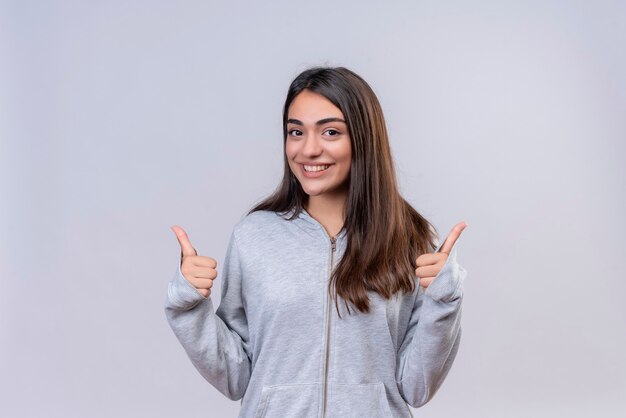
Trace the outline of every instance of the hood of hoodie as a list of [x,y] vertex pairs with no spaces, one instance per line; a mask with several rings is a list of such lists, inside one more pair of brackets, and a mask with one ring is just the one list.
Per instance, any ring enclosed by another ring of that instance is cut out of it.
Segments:
[[415,291],[409,294],[396,294],[387,300],[374,292],[369,291],[370,313],[362,313],[352,306],[349,314],[342,298],[338,298],[339,317],[328,289],[331,273],[344,254],[347,242],[346,230],[342,229],[335,237],[330,237],[324,226],[303,209],[295,219],[287,220],[293,211],[283,215],[269,211],[257,211],[245,216],[235,226],[229,240],[223,266],[214,283],[221,283],[221,300],[217,310],[213,304],[213,293],[207,299],[182,275],[179,262],[173,278],[168,285],[165,307],[167,320],[194,366],[206,380],[229,399],[241,400],[240,417],[411,417],[409,406],[418,407],[430,400],[441,385],[455,358],[460,343],[462,287],[466,272],[456,261],[457,240],[442,269],[425,292],[416,282]]

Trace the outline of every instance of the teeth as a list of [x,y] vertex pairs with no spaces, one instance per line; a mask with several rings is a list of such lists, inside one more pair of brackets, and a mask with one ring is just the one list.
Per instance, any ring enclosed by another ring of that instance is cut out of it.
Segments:
[[328,165],[319,166],[319,165],[314,166],[304,165],[304,167],[305,171],[309,172],[313,172],[322,171],[328,168],[330,166]]

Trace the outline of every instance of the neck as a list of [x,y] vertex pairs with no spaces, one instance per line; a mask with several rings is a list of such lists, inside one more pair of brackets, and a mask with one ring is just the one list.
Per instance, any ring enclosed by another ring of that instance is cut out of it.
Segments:
[[344,224],[347,193],[340,193],[338,194],[325,194],[317,196],[309,196],[304,206],[308,213],[325,227],[330,236],[336,235]]

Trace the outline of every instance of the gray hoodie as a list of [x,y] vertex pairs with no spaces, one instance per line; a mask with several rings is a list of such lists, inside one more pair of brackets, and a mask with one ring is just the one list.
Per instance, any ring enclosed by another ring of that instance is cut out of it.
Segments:
[[180,272],[180,262],[168,289],[164,307],[167,320],[194,366],[207,381],[231,400],[241,400],[240,418],[282,418],[411,417],[411,410],[406,406],[421,407],[433,397],[448,373],[458,351],[461,334],[461,307],[466,270],[456,262],[456,242],[442,269],[425,291],[417,283],[413,293],[397,293],[388,300],[369,290],[371,313],[365,314],[352,307],[350,316],[340,296],[338,302],[342,318],[338,317],[333,298],[329,298],[328,285],[332,267],[336,267],[345,250],[347,242],[345,229],[332,239],[320,223],[304,210],[293,221],[273,211],[257,211],[243,217],[235,226],[229,240],[222,271],[216,280],[221,280],[221,303],[215,311],[211,297],[205,298]]

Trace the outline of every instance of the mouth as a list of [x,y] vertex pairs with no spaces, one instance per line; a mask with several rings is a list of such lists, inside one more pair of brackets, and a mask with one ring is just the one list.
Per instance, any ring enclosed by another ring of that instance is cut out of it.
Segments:
[[333,164],[317,164],[313,165],[305,164],[299,164],[301,171],[302,175],[307,178],[315,178],[323,176]]
[[300,164],[304,171],[308,173],[313,173],[326,171],[330,166],[332,164],[322,164],[310,165]]

